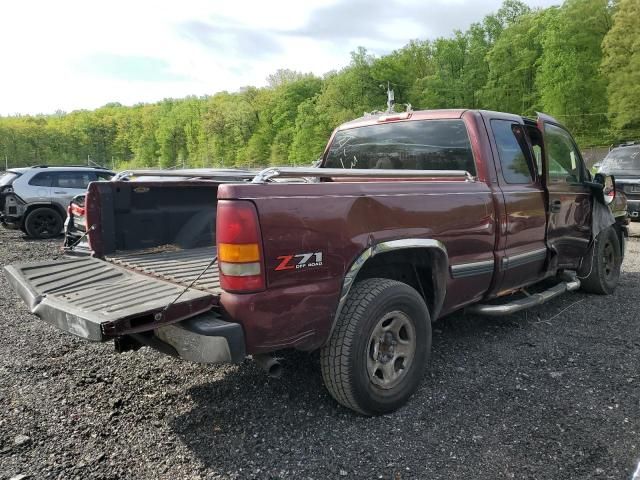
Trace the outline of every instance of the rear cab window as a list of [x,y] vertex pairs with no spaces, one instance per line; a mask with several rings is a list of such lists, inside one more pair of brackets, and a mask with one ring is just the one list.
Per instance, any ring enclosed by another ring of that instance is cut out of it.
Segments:
[[338,131],[335,135],[324,161],[323,168],[329,168],[435,170],[464,170],[473,175],[477,174],[470,141],[464,121],[460,119],[452,120],[419,120],[389,123],[357,127]]

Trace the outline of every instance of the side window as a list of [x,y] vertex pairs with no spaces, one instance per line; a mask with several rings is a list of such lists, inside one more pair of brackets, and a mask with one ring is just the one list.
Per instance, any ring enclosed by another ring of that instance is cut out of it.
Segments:
[[95,179],[95,175],[91,172],[59,172],[56,176],[56,187],[74,189],[86,189],[89,183]]
[[565,183],[572,184],[582,182],[585,178],[585,171],[583,162],[580,154],[568,132],[560,127],[550,124],[545,124],[545,141],[547,153],[549,174],[549,183]]
[[531,184],[535,179],[535,171],[532,162],[530,149],[527,143],[522,125],[506,120],[492,120],[491,125],[495,139],[502,169],[503,176],[506,182],[510,184]]
[[114,176],[110,173],[104,172],[97,172],[97,180],[100,181],[109,181]]
[[49,172],[45,172],[37,174],[29,180],[28,184],[34,186],[51,187],[52,185],[53,174]]

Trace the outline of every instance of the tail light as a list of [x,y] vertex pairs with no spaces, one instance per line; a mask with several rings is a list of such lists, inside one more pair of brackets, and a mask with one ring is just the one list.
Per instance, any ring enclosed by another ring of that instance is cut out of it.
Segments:
[[84,216],[86,212],[84,208],[74,203],[71,203],[68,208],[68,212],[69,216],[75,215],[80,217]]
[[219,200],[217,207],[216,232],[218,261],[220,274],[220,285],[224,290],[237,293],[245,293],[265,290],[265,278],[262,257],[261,236],[257,213],[254,205],[250,201],[234,200]]

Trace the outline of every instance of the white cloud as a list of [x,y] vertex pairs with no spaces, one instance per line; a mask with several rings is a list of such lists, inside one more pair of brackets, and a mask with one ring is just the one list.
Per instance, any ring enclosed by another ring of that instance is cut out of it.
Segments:
[[[500,0],[481,2],[474,0],[436,0],[423,7],[441,18],[416,18],[415,13],[425,3],[420,0],[398,0],[391,20],[388,11],[372,6],[360,14],[348,5],[366,5],[356,0],[285,0],[268,2],[251,0],[217,1],[196,0],[162,1],[112,0],[108,2],[69,0],[48,1],[23,0],[0,3],[2,59],[0,70],[0,114],[52,112],[58,109],[68,111],[81,108],[94,108],[112,101],[128,104],[156,101],[166,97],[209,94],[222,90],[235,90],[244,85],[264,85],[266,76],[281,67],[320,74],[348,64],[350,51],[359,45],[380,51],[388,51],[403,45],[411,38],[443,35],[457,28],[465,29],[470,22],[498,8]],[[196,23],[210,27],[208,42],[188,34],[188,26]],[[552,0],[530,0],[529,4],[545,6],[556,2]],[[137,73],[133,75],[131,61],[144,59]],[[473,19],[460,14],[465,11],[473,11]],[[147,75],[140,74],[140,68],[148,68]],[[118,58],[125,59],[118,70]]]

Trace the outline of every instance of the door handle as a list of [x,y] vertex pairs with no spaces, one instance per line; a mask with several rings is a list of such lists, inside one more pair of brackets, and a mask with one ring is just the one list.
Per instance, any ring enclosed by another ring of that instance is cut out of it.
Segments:
[[552,202],[551,203],[550,208],[550,212],[553,213],[558,213],[561,211],[562,203],[560,200],[556,200]]

